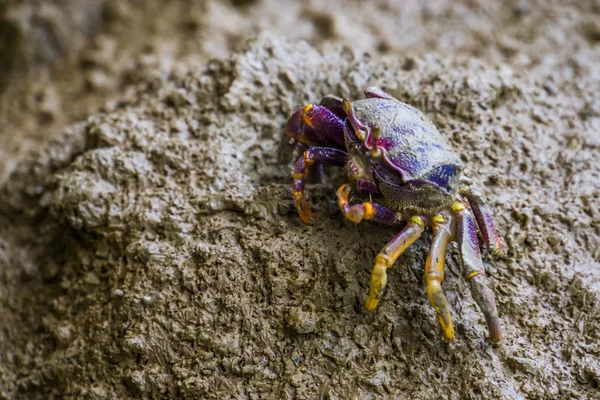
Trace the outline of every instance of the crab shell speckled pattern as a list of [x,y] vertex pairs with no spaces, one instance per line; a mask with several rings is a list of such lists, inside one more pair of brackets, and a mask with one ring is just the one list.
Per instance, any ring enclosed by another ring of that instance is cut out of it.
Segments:
[[352,105],[356,118],[366,124],[378,124],[380,131],[379,142],[386,150],[393,167],[401,174],[404,182],[423,180],[437,184],[441,187],[450,191],[453,184],[462,171],[463,167],[460,158],[453,150],[431,121],[419,110],[405,103],[384,99],[367,99],[354,101]]
[[[382,160],[369,160],[379,178],[380,186],[388,205],[398,209],[412,209],[417,208],[424,211],[445,205],[451,200],[449,195],[456,193],[463,168],[460,158],[450,147],[449,143],[443,138],[434,125],[421,111],[405,103],[388,99],[366,99],[352,102],[352,107],[355,117],[367,126],[376,124],[380,131],[377,145],[385,152]],[[349,125],[346,129],[353,129]]]

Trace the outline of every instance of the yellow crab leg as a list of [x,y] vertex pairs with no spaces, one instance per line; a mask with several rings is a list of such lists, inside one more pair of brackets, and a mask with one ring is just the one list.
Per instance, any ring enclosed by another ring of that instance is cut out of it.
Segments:
[[365,305],[366,309],[370,311],[374,310],[377,306],[387,282],[387,269],[391,267],[400,255],[418,239],[424,230],[424,223],[422,217],[414,216],[410,218],[406,227],[393,239],[385,246],[375,258],[375,264],[371,273],[370,290]]
[[454,339],[454,332],[452,320],[447,301],[441,286],[444,276],[445,257],[448,243],[452,237],[450,228],[451,224],[450,217],[443,214],[439,214],[433,217],[433,236],[431,248],[426,261],[425,270],[425,280],[426,290],[430,303],[436,312],[441,326],[445,341],[449,342]]

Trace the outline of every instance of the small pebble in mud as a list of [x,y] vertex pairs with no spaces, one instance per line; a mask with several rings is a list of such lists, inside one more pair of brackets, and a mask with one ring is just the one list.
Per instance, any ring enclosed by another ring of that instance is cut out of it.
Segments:
[[160,302],[163,298],[163,296],[161,292],[157,291],[154,291],[150,293],[143,296],[142,299],[144,305],[151,306],[155,305]]
[[129,375],[124,381],[129,390],[134,393],[139,394],[143,393],[146,389],[146,379],[144,375],[141,371],[132,371]]
[[521,0],[517,1],[513,8],[513,14],[515,17],[519,17],[523,16],[527,14],[531,11],[531,7],[528,1],[526,0]]
[[126,339],[125,344],[125,348],[131,352],[132,353],[137,353],[143,351],[146,347],[146,342],[144,338],[140,336],[133,336],[135,337],[130,337]]
[[289,328],[291,328],[295,333],[300,334],[306,334],[314,332],[316,329],[316,315],[314,311],[314,307],[308,306],[301,307],[292,307],[288,312],[286,316],[286,322]]
[[53,333],[56,340],[59,345],[65,345],[70,341],[71,337],[71,326],[67,324],[56,327]]
[[105,241],[100,241],[102,242],[99,242],[97,247],[96,250],[96,256],[98,256],[100,258],[107,258],[109,254],[109,250],[110,252],[108,245]]
[[505,192],[501,192],[496,198],[496,202],[499,204],[504,204],[510,201],[511,197],[510,193]]
[[360,325],[355,328],[353,333],[353,337],[356,342],[360,347],[364,348],[366,347],[371,333],[369,329],[368,330],[366,326]]
[[390,379],[388,375],[384,372],[382,371],[377,371],[376,373],[363,379],[363,382],[375,388],[381,387],[382,386],[386,386],[390,384]]
[[182,119],[178,119],[171,122],[171,129],[176,132],[183,132],[187,130],[187,123]]
[[92,400],[109,398],[106,388],[100,385],[97,385],[90,388],[89,391],[87,390],[82,391],[82,395],[87,395],[87,399],[88,398]]
[[89,272],[85,277],[84,279],[87,284],[94,286],[98,285],[100,282],[99,278],[98,277],[95,273],[91,272]]

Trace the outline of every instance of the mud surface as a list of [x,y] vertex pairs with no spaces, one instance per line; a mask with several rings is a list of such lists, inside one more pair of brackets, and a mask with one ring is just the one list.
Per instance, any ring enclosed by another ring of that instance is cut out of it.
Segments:
[[[7,75],[0,101],[0,398],[266,398],[563,399],[600,398],[600,212],[600,47],[598,2],[519,2],[501,7],[494,2],[435,1],[424,7],[418,2],[334,2],[326,9],[314,2],[291,3],[283,9],[276,0],[217,2],[94,2],[100,9],[69,8],[70,1],[48,2],[73,24],[45,24],[42,33],[61,27],[71,34],[52,35],[61,45],[50,59],[12,48],[20,61],[4,65]],[[281,126],[296,107],[331,93],[358,99],[368,85],[379,85],[428,114],[468,165],[469,173],[487,197],[506,247],[500,258],[488,261],[506,337],[498,347],[489,345],[485,324],[462,277],[454,248],[449,253],[444,286],[454,317],[457,338],[449,346],[442,341],[436,315],[429,305],[423,283],[423,268],[430,238],[427,234],[399,259],[390,273],[383,304],[374,315],[363,310],[373,256],[399,229],[368,223],[353,225],[342,218],[335,202],[336,174],[307,193],[317,217],[315,226],[304,226],[293,209],[290,169],[275,164]],[[0,8],[15,29],[1,34],[17,47],[46,40],[47,34],[29,36],[44,18],[16,18],[23,9],[40,11],[38,2],[21,1]]]

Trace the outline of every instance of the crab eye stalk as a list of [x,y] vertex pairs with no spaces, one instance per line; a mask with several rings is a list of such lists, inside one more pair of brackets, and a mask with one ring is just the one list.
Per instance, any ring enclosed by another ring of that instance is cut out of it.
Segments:
[[313,127],[312,120],[312,113],[310,113],[310,111],[313,107],[313,105],[311,104],[309,104],[305,106],[303,110],[303,119],[306,124],[310,127]]
[[345,113],[348,115],[352,114],[352,109],[350,100],[346,98],[344,98],[342,102],[342,107]]
[[378,158],[382,155],[382,151],[380,147],[379,147],[377,143],[380,136],[380,131],[381,133],[379,126],[376,124],[372,124],[370,127],[370,139],[372,149],[371,150],[371,156],[374,158]]

